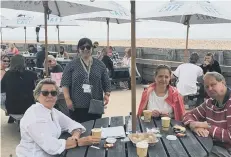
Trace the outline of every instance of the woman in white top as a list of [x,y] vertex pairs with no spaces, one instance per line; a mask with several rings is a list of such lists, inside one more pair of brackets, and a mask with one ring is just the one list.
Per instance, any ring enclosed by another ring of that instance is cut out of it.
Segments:
[[156,69],[154,80],[156,82],[152,84],[143,92],[141,100],[139,107],[138,114],[140,117],[142,114],[143,110],[147,109],[152,111],[153,117],[157,117],[168,116],[176,119],[177,120],[181,120],[185,112],[184,107],[183,100],[176,88],[169,85],[171,78],[171,68],[165,65],[159,65]]
[[[90,136],[86,137],[80,138],[80,135],[85,132],[85,128],[80,124],[72,120],[68,117],[59,111],[53,108],[57,99],[57,95],[59,94],[59,89],[54,81],[50,79],[44,79],[38,83],[34,91],[34,97],[38,102],[30,107],[25,113],[20,123],[21,140],[19,144],[16,149],[16,153],[17,157],[50,157],[54,155],[61,154],[65,149],[69,149],[78,146],[90,145],[94,143],[98,143],[100,139],[94,138]],[[58,139],[63,131],[68,131],[72,136],[66,139]]]

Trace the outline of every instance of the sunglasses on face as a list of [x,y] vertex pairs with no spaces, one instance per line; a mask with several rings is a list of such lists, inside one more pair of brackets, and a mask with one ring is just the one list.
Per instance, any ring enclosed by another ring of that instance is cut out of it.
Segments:
[[89,50],[92,48],[90,45],[85,45],[87,46],[80,46],[81,51],[82,50],[85,50],[85,47],[88,51]]
[[3,62],[8,62],[9,63],[11,61],[7,60],[3,60]]
[[51,96],[57,96],[58,92],[57,94],[57,91],[41,91],[41,94],[44,96],[49,96],[47,95],[51,94]]

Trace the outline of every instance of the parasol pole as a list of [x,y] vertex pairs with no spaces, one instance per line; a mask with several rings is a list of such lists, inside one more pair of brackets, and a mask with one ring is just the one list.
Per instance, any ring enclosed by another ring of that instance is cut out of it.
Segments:
[[132,98],[131,96],[132,108],[132,132],[135,133],[136,133],[136,121],[137,123],[136,114],[136,67],[135,69],[136,65],[136,15],[135,0],[132,0],[130,1],[131,5],[131,55],[132,53],[131,58],[131,92]]
[[56,26],[56,27],[58,31],[58,55],[60,52],[60,34],[59,25]]
[[45,32],[45,68],[46,76],[47,78],[49,74],[48,71],[48,48],[47,33],[47,20],[48,6],[48,1],[43,1],[44,11],[44,18]]
[[24,50],[26,51],[27,37],[27,30],[25,29],[27,29],[25,25],[24,28],[24,39],[25,37],[24,41],[25,39],[24,44]]
[[109,23],[110,19],[108,18],[106,18],[107,24],[107,46],[109,49],[110,44],[109,46]]

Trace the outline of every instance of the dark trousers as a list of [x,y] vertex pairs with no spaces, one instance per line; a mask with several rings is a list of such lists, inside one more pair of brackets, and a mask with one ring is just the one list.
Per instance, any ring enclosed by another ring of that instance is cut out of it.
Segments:
[[81,123],[84,122],[92,120],[94,120],[98,119],[102,117],[102,115],[96,114],[92,114],[88,113],[89,108],[88,110],[88,108],[75,108],[74,111],[70,111],[70,118],[76,121],[77,122]]

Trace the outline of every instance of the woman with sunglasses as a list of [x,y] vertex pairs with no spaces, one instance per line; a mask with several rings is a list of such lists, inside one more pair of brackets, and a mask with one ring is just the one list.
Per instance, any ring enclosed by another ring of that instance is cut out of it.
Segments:
[[[63,69],[61,65],[57,63],[57,62],[54,56],[52,55],[48,55],[48,72],[50,76],[50,73],[58,73],[63,72]],[[43,66],[45,67],[45,63],[46,61],[45,59]]]
[[1,58],[1,81],[6,72],[7,68],[9,68],[10,64],[9,65],[10,61],[10,60],[9,56],[5,55],[2,55]]
[[[80,124],[72,120],[61,112],[53,108],[57,100],[57,97],[59,93],[59,88],[53,80],[49,79],[44,79],[38,83],[34,91],[34,97],[37,103],[31,106],[25,113],[23,117],[20,122],[21,140],[19,144],[16,149],[16,153],[17,157],[46,157],[61,154],[65,149],[69,149],[74,148],[78,146],[85,146],[100,142],[100,138],[95,138],[91,136],[85,137],[80,138],[80,136],[86,129]],[[58,139],[63,131],[68,131],[72,136],[66,139]]]
[[90,120],[94,120],[102,117],[102,114],[93,114],[89,112],[90,103],[92,99],[95,99],[103,102],[104,100],[104,105],[108,105],[111,88],[110,87],[110,82],[108,74],[106,67],[103,62],[97,59],[92,57],[92,51],[93,45],[91,40],[87,38],[80,39],[77,47],[80,57],[81,58],[76,58],[67,65],[64,70],[62,77],[61,86],[63,87],[63,91],[66,102],[68,108],[73,110],[70,117],[78,122],[82,122]]
[[[27,70],[26,71],[25,62],[25,58],[21,55],[16,55],[11,58],[10,67],[10,69],[6,72],[1,81],[1,91],[2,93],[6,93],[6,109],[8,114],[24,114],[27,109],[33,104],[35,103],[33,96],[33,91],[35,87],[35,83],[37,80],[37,74],[31,71]],[[12,119],[9,119],[9,123],[13,122]]]
[[172,73],[170,67],[169,67],[165,65],[159,65],[156,69],[154,80],[155,83],[152,84],[143,92],[141,100],[138,111],[138,115],[141,116],[143,112],[143,110],[151,110],[152,112],[153,117],[159,117],[166,116],[174,118],[177,120],[182,120],[182,118],[185,112],[183,100],[176,88],[169,85],[171,78]]

